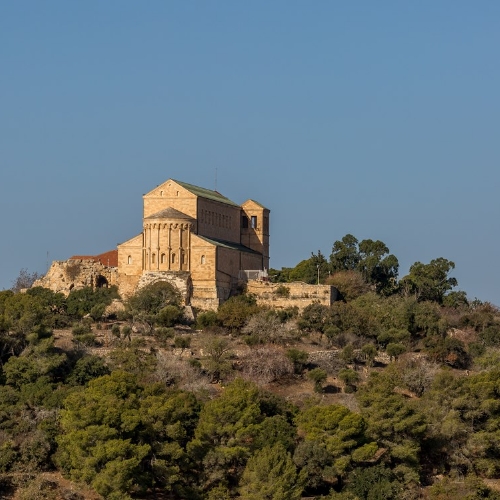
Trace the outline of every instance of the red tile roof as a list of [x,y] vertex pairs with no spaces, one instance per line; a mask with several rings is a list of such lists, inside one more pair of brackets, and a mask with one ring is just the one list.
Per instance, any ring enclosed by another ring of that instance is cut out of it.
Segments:
[[103,265],[113,267],[118,267],[118,250],[112,250],[95,256],[83,255],[77,255],[70,257],[70,260],[90,260],[101,263]]

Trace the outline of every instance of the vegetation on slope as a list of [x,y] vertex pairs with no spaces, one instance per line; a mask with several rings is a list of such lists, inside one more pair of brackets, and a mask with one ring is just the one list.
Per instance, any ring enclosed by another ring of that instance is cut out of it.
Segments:
[[[108,499],[146,498],[227,499],[298,499],[302,497],[332,499],[499,499],[500,449],[500,312],[491,304],[468,300],[466,293],[452,290],[458,284],[451,275],[455,264],[441,257],[427,264],[415,263],[407,276],[398,281],[398,263],[384,243],[347,236],[334,244],[328,263],[320,252],[293,268],[273,272],[275,279],[284,283],[295,280],[327,282],[337,287],[344,298],[329,307],[314,303],[299,313],[294,309],[276,311],[259,307],[251,296],[232,297],[216,312],[199,313],[196,326],[185,324],[178,294],[168,283],[157,283],[141,290],[118,312],[108,307],[117,296],[115,289],[72,291],[68,297],[40,288],[0,292],[0,490],[17,490],[17,498],[60,498],[66,494],[41,475],[56,472]],[[89,498],[74,491],[71,498]]]

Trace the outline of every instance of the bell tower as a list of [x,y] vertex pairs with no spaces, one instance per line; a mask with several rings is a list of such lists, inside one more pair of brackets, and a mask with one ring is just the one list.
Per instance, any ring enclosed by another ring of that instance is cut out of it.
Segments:
[[270,210],[255,201],[250,199],[242,204],[240,232],[241,230],[241,244],[257,252],[261,253],[263,257],[262,264],[262,269],[269,269],[269,218]]

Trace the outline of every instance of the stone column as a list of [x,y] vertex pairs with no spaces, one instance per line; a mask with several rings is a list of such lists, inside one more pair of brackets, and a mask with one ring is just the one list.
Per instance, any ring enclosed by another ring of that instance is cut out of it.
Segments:
[[158,224],[157,239],[157,263],[156,267],[158,271],[160,267],[160,223]]
[[177,270],[181,271],[182,269],[183,254],[182,253],[182,224],[179,224],[179,269]]
[[142,242],[142,270],[144,271],[146,268],[146,229],[147,228],[143,227]]
[[192,226],[191,224],[187,224],[187,246],[186,250],[187,266],[187,271],[190,271],[190,255],[191,235],[191,230]]
[[172,250],[171,243],[171,233],[172,225],[170,224],[168,224],[168,269],[170,272],[171,268],[171,248]]

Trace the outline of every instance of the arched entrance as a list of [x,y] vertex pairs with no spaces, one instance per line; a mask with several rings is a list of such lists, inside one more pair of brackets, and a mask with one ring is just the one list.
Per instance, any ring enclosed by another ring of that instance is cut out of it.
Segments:
[[108,288],[109,286],[108,280],[103,276],[102,275],[98,275],[95,280],[95,287],[98,288]]

